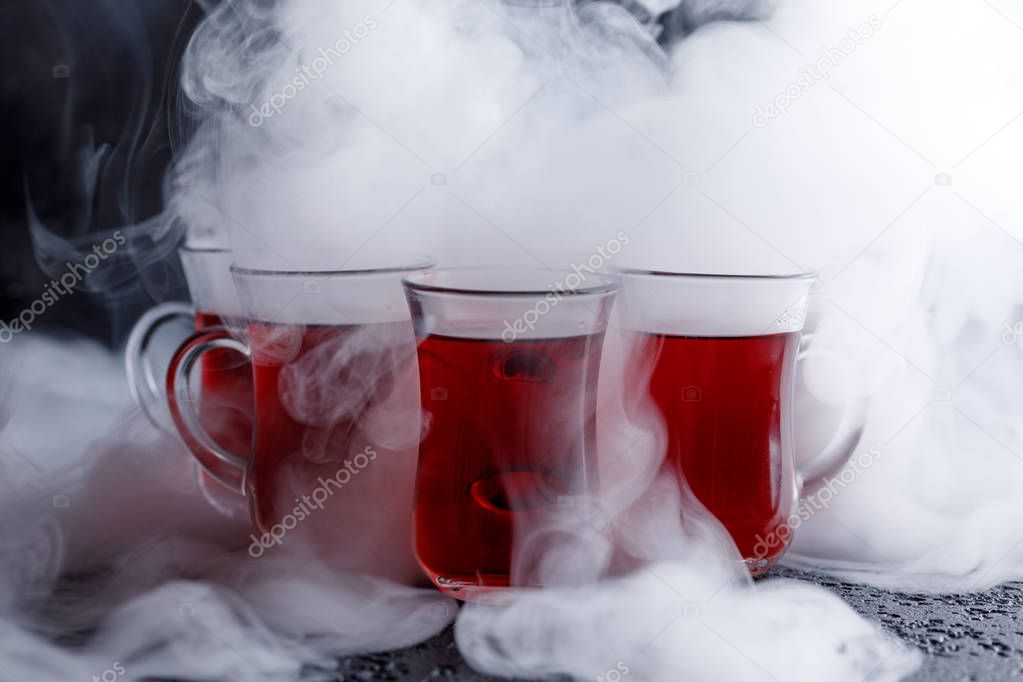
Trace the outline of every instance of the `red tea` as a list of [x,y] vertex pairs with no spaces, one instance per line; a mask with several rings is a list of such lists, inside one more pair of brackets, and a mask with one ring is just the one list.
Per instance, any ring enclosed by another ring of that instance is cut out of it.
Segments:
[[[250,364],[244,356],[226,349],[213,349],[204,354],[200,361],[201,378],[199,412],[200,422],[216,443],[230,452],[243,456],[248,456],[252,444],[253,418],[252,377]],[[217,314],[199,311],[195,315],[196,331],[203,331],[223,324],[222,318]],[[222,474],[229,474],[223,463],[200,452],[196,453],[204,463]],[[205,477],[209,477],[208,472],[202,472]]]
[[318,484],[318,477],[334,477],[347,458],[367,448],[367,439],[360,434],[359,421],[391,391],[400,363],[411,361],[412,334],[409,322],[339,326],[282,324],[249,322],[257,429],[252,446],[254,460],[248,476],[254,524],[265,532],[295,505],[294,499],[310,493]]
[[512,560],[517,533],[526,532],[531,521],[563,504],[566,497],[585,493],[595,484],[595,400],[602,334],[550,339],[503,341],[430,335],[420,340],[418,352],[421,398],[425,416],[425,432],[419,455],[414,507],[415,550],[422,567],[440,588],[455,595],[512,585]]
[[785,524],[795,505],[788,414],[782,409],[791,397],[783,394],[792,384],[787,373],[792,371],[798,347],[798,332],[760,336],[710,338],[660,335],[644,335],[650,357],[656,357],[650,385],[651,394],[666,421],[668,441],[666,464],[684,477],[693,493],[726,528],[755,573],[764,571],[784,550],[785,542],[774,544],[768,556],[757,556],[755,548],[760,538],[768,538]]

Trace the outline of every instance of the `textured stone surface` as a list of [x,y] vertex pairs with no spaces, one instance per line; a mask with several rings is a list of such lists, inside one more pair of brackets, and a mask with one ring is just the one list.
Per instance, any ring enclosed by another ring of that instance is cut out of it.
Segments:
[[[1009,584],[978,594],[933,596],[896,593],[796,571],[780,570],[771,575],[810,581],[836,592],[861,614],[879,623],[894,635],[927,654],[922,668],[911,678],[911,682],[981,682],[1023,679],[1023,584]],[[356,657],[343,661],[339,672],[324,677],[311,671],[310,680],[380,681],[401,680],[423,681],[454,680],[469,682],[492,682],[495,678],[476,674],[461,659],[449,630],[420,645],[400,651]]]
[[812,581],[836,592],[863,615],[881,624],[893,634],[926,654],[923,666],[911,679],[915,682],[973,682],[1023,679],[1023,583],[1007,584],[982,593],[953,595],[902,594],[791,571],[778,571],[779,575]]

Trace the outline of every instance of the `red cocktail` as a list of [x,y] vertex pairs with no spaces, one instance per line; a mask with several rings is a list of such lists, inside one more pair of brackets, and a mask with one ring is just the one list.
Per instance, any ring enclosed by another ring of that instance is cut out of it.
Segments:
[[515,561],[517,548],[551,513],[564,513],[572,498],[593,492],[597,483],[595,414],[597,379],[605,326],[616,286],[611,279],[593,274],[591,283],[557,287],[560,272],[452,269],[423,272],[405,279],[406,292],[416,328],[424,434],[420,447],[414,506],[415,551],[424,570],[441,590],[461,599],[488,599],[511,586],[538,585],[543,581]]
[[[649,390],[667,426],[668,444],[666,464],[683,477],[694,494],[727,529],[743,556],[752,557],[759,537],[766,537],[786,522],[793,509],[793,483],[786,474],[783,432],[789,427],[783,423],[787,373],[791,371],[798,348],[798,332],[762,336],[713,338],[645,334],[641,342],[646,357],[656,357]],[[763,558],[772,562],[784,547],[779,545],[776,552]]]

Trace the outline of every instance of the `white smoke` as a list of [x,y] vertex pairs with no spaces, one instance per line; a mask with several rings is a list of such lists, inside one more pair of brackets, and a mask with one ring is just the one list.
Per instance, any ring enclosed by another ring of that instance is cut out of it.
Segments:
[[[1020,436],[1007,378],[1020,368],[1015,324],[1020,317],[1016,259],[1020,244],[1019,199],[1010,181],[1021,143],[1017,1],[973,7],[946,0],[922,10],[906,3],[779,3],[768,20],[762,3],[688,3],[679,9],[691,29],[712,18],[731,15],[747,20],[709,22],[662,50],[622,9],[596,2],[571,12],[563,5],[461,2],[327,3],[305,0],[273,5],[230,3],[214,13],[195,37],[186,67],[186,93],[218,114],[207,125],[217,133],[192,145],[182,167],[201,159],[202,181],[175,198],[186,214],[216,205],[211,222],[227,231],[240,258],[261,258],[280,265],[334,265],[365,251],[429,250],[444,264],[482,263],[556,266],[625,230],[632,242],[615,263],[669,269],[778,272],[817,268],[823,279],[813,299],[814,355],[804,366],[798,437],[803,461],[828,440],[845,406],[870,405],[862,447],[879,446],[886,455],[799,532],[798,555],[884,569],[876,580],[921,588],[911,572],[944,577],[945,588],[980,587],[1021,573],[1011,524],[1018,496]],[[919,529],[892,528],[892,518],[919,520]],[[963,532],[948,532],[949,513]]]
[[[158,432],[129,401],[118,357],[90,342],[34,336],[15,339],[4,352],[4,446],[0,448],[4,513],[0,531],[0,608],[5,614],[0,655],[4,673],[16,679],[143,679],[155,677],[255,680],[296,678],[303,668],[333,669],[339,655],[409,646],[443,630],[454,614],[454,604],[436,593],[409,585],[408,571],[377,545],[358,573],[323,564],[295,538],[254,558],[249,555],[249,524],[222,518],[205,503],[198,489],[195,466],[181,444]],[[346,528],[350,563],[378,541],[378,527],[366,522],[364,529]],[[380,501],[373,521],[382,525],[408,507]],[[79,637],[80,646],[64,648],[56,640]],[[61,429],[46,427],[59,418]]]
[[[876,446],[883,455],[830,495],[827,507],[800,525],[790,561],[904,589],[974,589],[1023,576],[1021,417],[1016,378],[1023,368],[1023,303],[1020,292],[1021,200],[1014,183],[1023,140],[1019,2],[781,2],[768,19],[764,3],[685,3],[675,18],[686,39],[657,42],[617,6],[596,2],[577,9],[461,0],[237,1],[218,5],[196,33],[186,58],[184,86],[199,132],[177,163],[167,218],[188,224],[194,239],[231,244],[241,260],[287,267],[334,267],[357,255],[431,250],[442,263],[560,265],[625,231],[632,241],[616,263],[689,270],[821,271],[811,320],[819,355],[803,367],[797,439],[802,461],[816,454],[848,406],[867,406],[866,428],[857,453]],[[4,665],[23,677],[67,677],[124,663],[130,677],[294,675],[304,665],[329,666],[332,656],[419,642],[447,624],[434,593],[352,574],[336,574],[287,554],[250,561],[225,551],[246,534],[199,507],[180,445],[156,440],[135,415],[119,431],[109,416],[127,409],[110,382],[114,367],[104,353],[34,341],[19,372],[38,390],[9,389],[6,438],[29,456],[11,464],[3,540],[6,610],[29,614],[54,590],[58,575],[110,568],[133,579],[104,591],[78,617],[99,633],[73,654],[6,620]],[[623,417],[601,432],[601,457],[617,460],[598,516],[570,526],[577,555],[554,554],[543,570],[563,587],[520,597],[505,609],[465,608],[456,627],[459,646],[474,667],[497,674],[531,676],[561,671],[580,679],[627,667],[634,679],[754,679],[764,671],[781,679],[898,679],[917,659],[821,590],[798,584],[751,585],[729,562],[736,557],[714,523],[679,519],[677,493],[655,480],[659,439],[635,432],[617,364],[622,341],[612,329],[601,390],[601,414]],[[28,469],[60,461],[45,477],[43,516],[21,502]],[[59,444],[40,418],[60,402],[76,417]],[[88,394],[49,395],[70,373],[93,378]],[[195,637],[197,622],[229,645]],[[74,516],[49,502],[68,494]],[[87,528],[97,528],[111,544],[98,546]]]
[[570,591],[546,591],[524,596],[506,607],[465,606],[456,624],[456,638],[462,652],[474,667],[491,674],[530,678],[541,674],[568,673],[575,679],[704,680],[783,680],[864,679],[896,680],[914,671],[918,657],[906,653],[899,643],[886,641],[836,596],[795,583],[773,581],[763,586],[735,588],[722,573],[707,570],[707,561],[683,560],[649,566],[628,577]]

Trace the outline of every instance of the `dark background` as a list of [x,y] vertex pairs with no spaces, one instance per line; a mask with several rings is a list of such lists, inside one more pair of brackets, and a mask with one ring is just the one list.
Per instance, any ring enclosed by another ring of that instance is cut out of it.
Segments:
[[[192,0],[0,0],[0,114],[3,133],[0,190],[0,319],[8,321],[41,295],[51,279],[34,253],[30,217],[32,211],[47,231],[86,251],[99,241],[96,236],[158,215],[163,204],[163,178],[173,149],[182,143],[188,124],[177,115],[178,64],[191,32],[204,13]],[[36,318],[40,326],[75,329],[115,346],[122,341],[135,317],[153,302],[154,295],[142,286],[138,270],[125,261],[118,272],[107,272],[101,288],[89,281]],[[155,298],[181,298],[186,296],[170,262],[163,277],[170,282]],[[133,239],[130,245],[144,251],[146,246]]]

